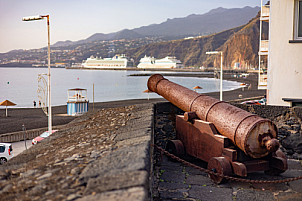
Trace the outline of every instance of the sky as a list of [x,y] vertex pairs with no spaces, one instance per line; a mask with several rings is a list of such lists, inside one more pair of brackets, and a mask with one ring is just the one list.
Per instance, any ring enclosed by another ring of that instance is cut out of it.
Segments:
[[255,7],[260,5],[260,0],[163,0],[0,0],[0,54],[15,49],[33,49],[47,46],[47,29],[46,20],[32,21],[22,21],[22,17],[40,15],[50,15],[50,29],[51,45],[58,41],[63,41],[68,40],[75,41],[87,38],[95,33],[110,33],[119,31],[125,29],[131,29],[156,23],[157,24],[165,21],[169,18],[185,17],[191,14],[203,14],[217,7],[232,8],[241,8],[247,6]]

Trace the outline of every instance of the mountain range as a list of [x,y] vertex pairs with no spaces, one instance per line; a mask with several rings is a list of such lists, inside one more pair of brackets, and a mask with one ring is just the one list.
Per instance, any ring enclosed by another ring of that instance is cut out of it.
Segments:
[[212,10],[204,14],[193,14],[186,17],[181,18],[167,19],[166,21],[159,24],[153,24],[129,30],[130,29],[126,29],[116,32],[107,34],[101,33],[96,33],[85,39],[77,41],[60,41],[51,46],[55,47],[66,46],[81,44],[96,41],[103,41],[125,39],[134,39],[148,37],[164,37],[167,39],[177,39],[189,36],[198,36],[207,35],[240,26],[248,22],[252,18],[257,15],[261,7],[247,7],[242,8],[231,8],[229,9],[220,7]]
[[[234,66],[235,63],[240,63],[241,68],[244,68],[252,66],[254,67],[258,65],[259,37],[259,22],[260,14],[258,13],[255,17],[250,20],[247,24],[234,28],[206,36],[200,36],[192,38],[155,43],[144,45],[144,46],[128,50],[123,52],[127,55],[131,55],[137,65],[140,59],[145,55],[157,58],[162,58],[168,56],[176,56],[186,66],[220,66],[220,59],[214,55],[206,55],[206,51],[223,51],[224,65],[228,67]],[[264,22],[263,27],[264,32],[267,32],[268,24]]]
[[[159,59],[168,56],[176,56],[186,67],[198,67],[203,66],[208,67],[220,65],[220,59],[214,55],[206,55],[206,51],[222,51],[224,58],[224,67],[231,67],[240,63],[241,68],[248,67],[256,67],[258,63],[259,39],[259,7],[245,7],[238,9],[232,9],[218,8],[202,15],[190,15],[184,18],[177,18],[169,20],[160,24],[155,24],[131,30],[126,29],[115,33],[105,34],[98,33],[79,41],[65,41],[57,42],[51,49],[56,50],[51,53],[52,63],[65,63],[68,65],[75,63],[80,63],[92,55],[104,58],[107,57],[112,57],[116,54],[125,54],[134,62],[134,66],[137,66],[141,58],[146,55],[154,57]],[[18,66],[18,64],[14,62],[19,61],[20,65],[29,65],[47,61],[47,48],[41,48],[30,50],[17,50],[0,54],[3,65]],[[263,33],[268,32],[268,24],[263,21]],[[193,25],[199,22],[199,25]],[[261,36],[266,38],[269,36]]]

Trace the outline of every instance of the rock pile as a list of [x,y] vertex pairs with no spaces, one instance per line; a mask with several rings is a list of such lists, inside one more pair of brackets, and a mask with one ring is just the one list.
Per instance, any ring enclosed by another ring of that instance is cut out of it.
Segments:
[[289,112],[275,119],[276,124],[279,129],[278,130],[278,138],[282,145],[282,150],[286,153],[288,157],[296,159],[302,160],[302,139],[301,120],[292,112],[294,111],[289,111]]

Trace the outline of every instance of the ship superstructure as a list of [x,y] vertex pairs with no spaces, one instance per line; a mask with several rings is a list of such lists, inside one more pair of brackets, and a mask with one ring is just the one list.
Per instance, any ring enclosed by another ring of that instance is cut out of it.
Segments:
[[124,54],[120,55],[115,55],[114,57],[110,58],[100,58],[92,56],[86,60],[83,61],[82,66],[82,67],[89,68],[126,68],[128,63],[128,60]]
[[162,59],[156,59],[153,57],[147,56],[145,55],[144,57],[140,59],[140,62],[137,67],[140,68],[182,68],[184,67],[180,60],[176,59],[176,57],[168,56]]

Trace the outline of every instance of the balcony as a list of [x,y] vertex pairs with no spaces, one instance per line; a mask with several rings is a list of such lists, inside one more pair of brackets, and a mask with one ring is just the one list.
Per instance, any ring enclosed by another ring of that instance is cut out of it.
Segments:
[[259,54],[262,55],[267,55],[269,50],[269,40],[261,40]]
[[269,21],[270,13],[270,6],[268,5],[264,5],[263,7],[262,5],[261,12],[261,20],[264,21]]
[[258,88],[259,89],[267,89],[267,74],[260,73],[259,81]]

